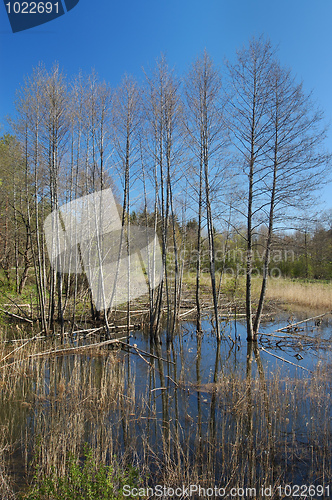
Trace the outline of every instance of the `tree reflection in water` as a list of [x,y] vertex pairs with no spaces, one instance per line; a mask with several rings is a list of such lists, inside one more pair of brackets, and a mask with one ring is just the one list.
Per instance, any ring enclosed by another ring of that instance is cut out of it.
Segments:
[[97,458],[104,463],[112,463],[115,459],[122,464],[132,463],[140,468],[142,476],[150,484],[180,485],[196,483],[206,487],[217,485],[224,487],[260,487],[301,480],[315,484],[322,477],[332,479],[331,451],[331,364],[327,361],[318,365],[312,374],[270,361],[256,343],[241,343],[238,338],[239,326],[233,341],[231,335],[217,344],[213,332],[206,331],[196,336],[195,325],[188,322],[180,326],[173,342],[168,344],[163,336],[155,345],[148,336],[139,331],[129,342],[146,351],[148,355],[136,350],[118,352],[95,350],[90,353],[53,357],[32,357],[20,362],[15,371],[3,373],[1,418],[10,442],[16,442],[21,454],[20,461],[28,471],[31,458],[45,471],[56,467],[59,475],[66,473],[66,458],[69,452],[79,456],[85,441],[90,444]]

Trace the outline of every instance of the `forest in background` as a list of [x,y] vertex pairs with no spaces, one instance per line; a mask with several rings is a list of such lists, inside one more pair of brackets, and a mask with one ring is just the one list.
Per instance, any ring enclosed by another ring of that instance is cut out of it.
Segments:
[[[262,37],[251,41],[237,52],[235,63],[226,62],[223,68],[217,68],[206,52],[197,57],[185,75],[178,76],[162,55],[152,70],[144,71],[140,81],[125,75],[119,88],[113,88],[94,72],[68,79],[56,63],[49,71],[41,64],[27,77],[17,93],[16,114],[10,123],[11,132],[2,136],[0,143],[0,284],[3,297],[23,294],[26,289],[33,290],[36,312],[43,331],[48,332],[57,324],[63,329],[65,321],[69,321],[73,328],[82,313],[81,302],[86,297],[90,319],[104,321],[107,330],[112,310],[97,311],[93,303],[86,277],[60,273],[51,267],[45,245],[43,223],[48,214],[72,200],[111,187],[116,198],[122,226],[127,229],[132,224],[154,228],[160,240],[163,272],[160,286],[148,290],[150,332],[157,332],[162,318],[166,319],[169,339],[173,336],[184,284],[189,279],[194,281],[197,331],[201,330],[202,274],[210,275],[209,295],[211,299],[216,337],[220,340],[218,313],[222,276],[245,277],[245,300],[248,340],[255,340],[261,319],[269,276],[275,279],[282,277],[331,280],[332,274],[332,214],[317,211],[317,192],[330,178],[331,154],[325,149],[326,127],[323,113],[288,69],[283,67],[269,41]],[[252,302],[252,278],[261,276],[259,301]],[[127,320],[130,325],[130,305],[127,306]]]

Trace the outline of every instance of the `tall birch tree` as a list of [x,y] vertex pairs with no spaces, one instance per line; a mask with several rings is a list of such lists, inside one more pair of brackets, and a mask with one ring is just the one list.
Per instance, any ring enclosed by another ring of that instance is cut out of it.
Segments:
[[[153,166],[152,178],[154,179],[155,199],[155,218],[160,217],[162,248],[162,257],[163,269],[161,281],[157,293],[156,306],[151,319],[151,327],[157,332],[160,321],[164,298],[166,295],[167,319],[167,341],[171,340],[173,336],[176,318],[177,304],[179,297],[179,276],[178,253],[176,234],[175,198],[174,193],[177,179],[180,174],[179,165],[181,154],[179,148],[179,126],[181,109],[179,95],[179,83],[173,71],[169,68],[166,58],[162,56],[157,62],[156,66],[151,75],[147,75],[145,103],[145,115],[147,123],[149,140],[147,156]],[[169,241],[173,249],[174,265],[174,275],[173,288],[169,264],[167,258]]]
[[[247,203],[246,212],[247,229],[246,238],[247,253],[246,272],[246,303],[247,337],[248,341],[256,341],[263,308],[267,283],[273,230],[277,222],[295,217],[296,209],[311,199],[311,195],[321,183],[330,166],[330,155],[324,151],[323,146],[326,133],[321,112],[315,108],[309,95],[303,91],[303,86],[296,83],[290,72],[280,66],[270,42],[262,38],[251,39],[248,46],[238,51],[236,64],[228,64],[230,80],[228,100],[227,125],[237,152],[235,157],[246,178],[247,190],[246,199]],[[254,240],[257,230],[263,223],[267,228],[267,235],[265,240],[263,272],[259,302],[255,314],[252,305],[252,281]]]
[[209,248],[209,261],[216,333],[217,339],[220,340],[220,331],[218,317],[218,297],[216,280],[214,228],[212,209],[213,193],[213,182],[212,177],[221,177],[222,162],[221,155],[224,144],[224,127],[222,115],[221,92],[221,76],[208,55],[205,51],[193,64],[186,79],[185,90],[186,106],[185,125],[189,140],[190,148],[193,154],[192,160],[195,166],[194,170],[198,188],[198,222],[197,245],[196,292],[197,322],[197,330],[201,331],[200,284],[201,260],[201,245],[203,221],[203,209],[205,206]]
[[253,38],[247,46],[237,52],[237,59],[235,64],[227,64],[230,82],[228,93],[227,124],[233,144],[237,150],[236,160],[243,171],[247,180],[247,190],[246,197],[247,201],[246,216],[247,223],[246,236],[247,255],[246,262],[246,302],[247,340],[254,340],[254,334],[252,316],[252,280],[253,258],[253,240],[256,226],[262,222],[259,218],[262,209],[260,197],[261,184],[264,180],[264,168],[262,164],[265,158],[267,144],[271,137],[271,118],[268,113],[271,95],[271,89],[269,83],[269,76],[273,66],[273,51],[270,43],[260,39]]

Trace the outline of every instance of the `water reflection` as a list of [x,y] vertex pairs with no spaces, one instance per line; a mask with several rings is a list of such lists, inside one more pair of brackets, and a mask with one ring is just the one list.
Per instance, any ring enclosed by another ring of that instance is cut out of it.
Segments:
[[[300,476],[311,481],[318,480],[321,474],[332,478],[331,387],[331,364],[317,369],[313,376],[294,366],[285,364],[260,350],[260,345],[244,342],[245,326],[239,322],[224,323],[224,341],[216,343],[214,333],[202,322],[203,333],[196,335],[196,325],[189,322],[180,325],[172,343],[166,343],[166,334],[153,343],[148,332],[137,332],[130,340],[131,348],[120,352],[96,349],[90,353],[54,357],[32,358],[25,364],[21,364],[6,390],[2,390],[1,420],[9,429],[10,440],[18,442],[26,469],[32,457],[47,471],[56,466],[59,474],[64,471],[67,453],[80,454],[83,442],[88,442],[106,463],[116,454],[126,462],[139,463],[150,477],[150,482],[161,481],[175,485],[189,483],[250,486],[275,484],[277,480],[291,481]],[[308,350],[309,367],[314,368],[312,352]],[[282,354],[296,362],[290,349]],[[329,359],[329,351],[320,351],[319,356]],[[332,334],[328,322],[322,334]],[[297,364],[307,362],[305,356]],[[273,352],[280,351],[276,345]]]

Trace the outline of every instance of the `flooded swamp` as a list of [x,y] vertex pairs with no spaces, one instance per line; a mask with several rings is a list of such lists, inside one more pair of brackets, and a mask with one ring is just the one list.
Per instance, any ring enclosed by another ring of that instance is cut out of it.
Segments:
[[[63,344],[59,338],[47,339],[37,336],[31,341],[32,327],[20,332],[7,330],[6,337],[12,334],[12,341],[1,341],[0,385],[1,471],[5,471],[16,493],[25,491],[36,469],[46,474],[56,471],[57,476],[65,475],[69,455],[84,459],[83,451],[85,443],[91,449],[96,462],[124,469],[134,467],[138,474],[133,484],[138,487],[122,497],[137,498],[140,486],[142,494],[158,485],[172,489],[148,497],[171,498],[284,498],[292,496],[296,485],[313,486],[311,492],[300,490],[302,498],[328,498],[332,477],[332,358],[331,354],[332,318],[329,314],[303,322],[308,315],[298,312],[290,321],[286,314],[279,313],[278,318],[267,317],[262,323],[258,343],[247,342],[244,318],[222,317],[222,341],[217,344],[210,317],[206,316],[202,323],[203,331],[198,335],[193,321],[187,320],[179,323],[172,343],[167,343],[165,330],[156,344],[144,330],[132,331],[129,338],[122,332],[113,335],[119,340],[101,345],[98,330],[66,336]],[[176,488],[183,488],[184,496],[175,495]],[[184,487],[195,485],[188,493]]]

